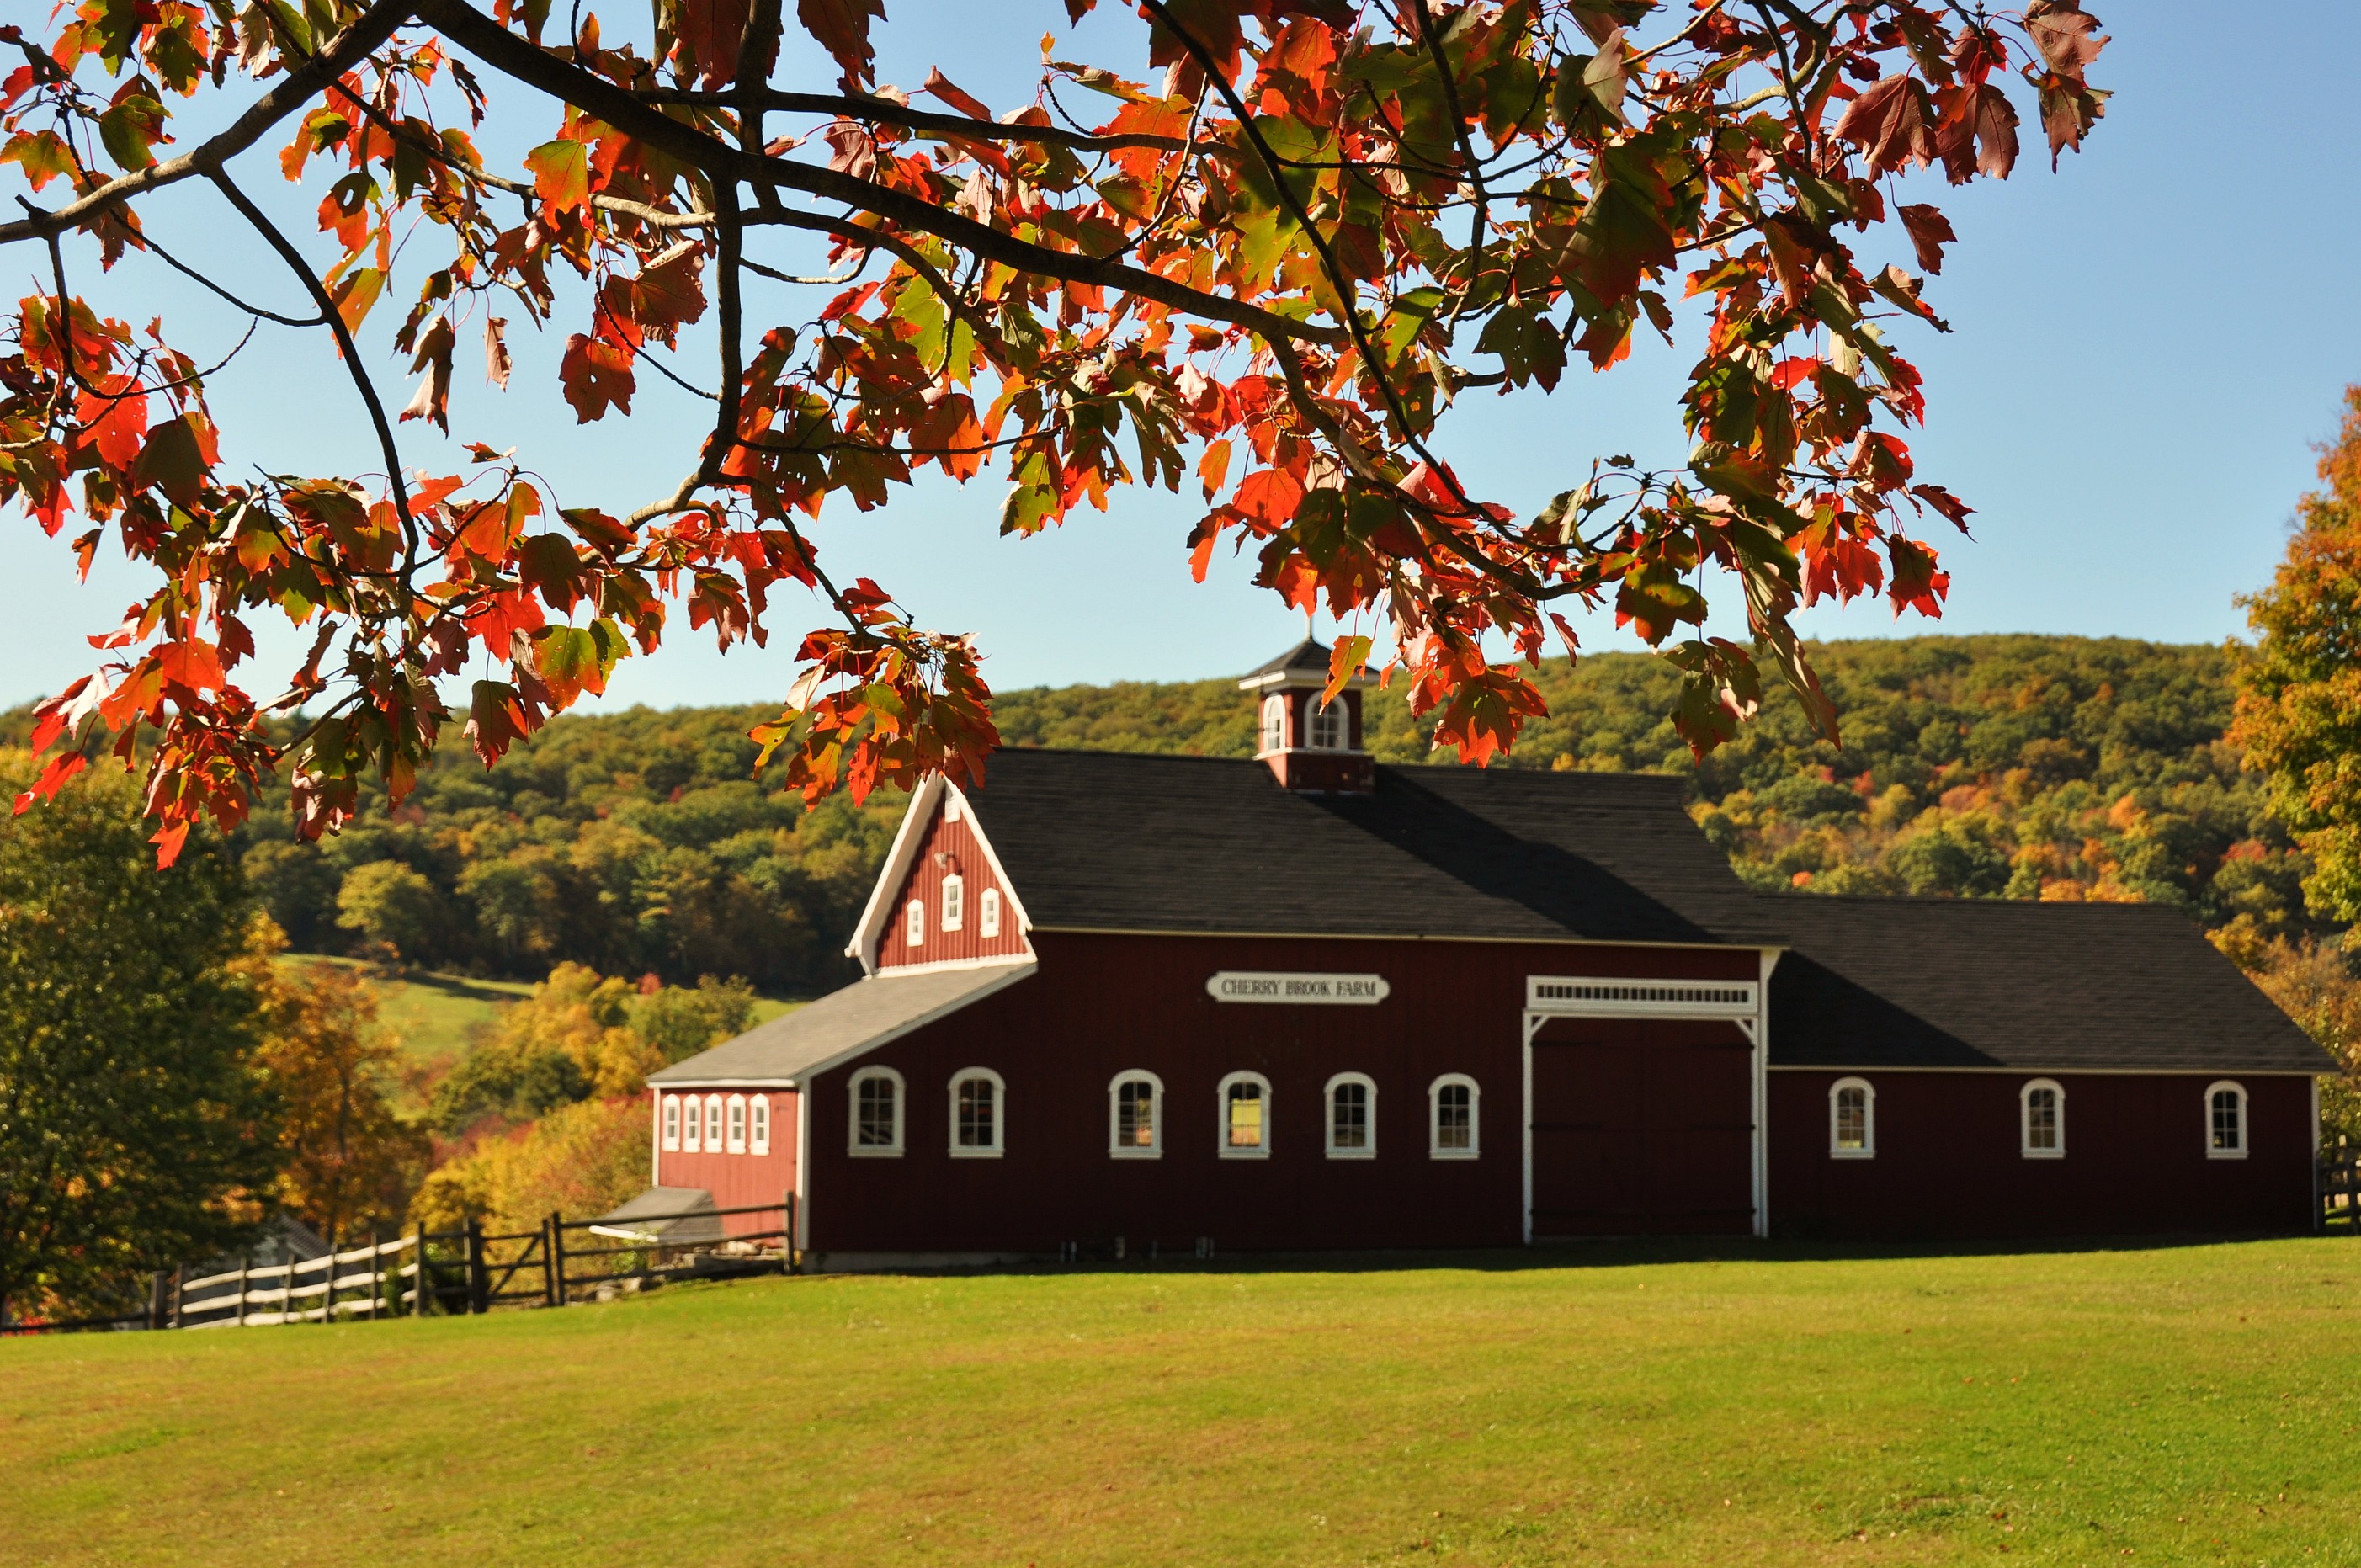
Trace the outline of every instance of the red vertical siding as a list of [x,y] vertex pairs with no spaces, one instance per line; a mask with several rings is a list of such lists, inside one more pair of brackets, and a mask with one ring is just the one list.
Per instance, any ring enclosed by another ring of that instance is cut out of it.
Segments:
[[[1152,938],[1035,933],[1040,970],[995,995],[820,1077],[811,1087],[811,1245],[836,1253],[1052,1252],[1061,1242],[1186,1250],[1201,1235],[1225,1250],[1516,1245],[1522,1234],[1522,1013],[1529,973],[1754,979],[1760,969],[1755,950],[1298,939]],[[1225,1005],[1206,995],[1206,979],[1221,969],[1381,973],[1392,993],[1375,1006]],[[869,1064],[895,1067],[906,1081],[906,1152],[901,1158],[852,1158],[847,1152],[850,1072]],[[950,1075],[969,1066],[994,1069],[1006,1081],[1005,1157],[957,1160],[949,1156]],[[1108,1085],[1117,1071],[1151,1070],[1165,1083],[1163,1157],[1154,1160],[1111,1159],[1107,1151]],[[1259,1161],[1219,1158],[1216,1085],[1231,1070],[1257,1070],[1272,1082],[1271,1156]],[[1366,1072],[1377,1084],[1375,1159],[1337,1161],[1324,1156],[1323,1087],[1338,1071]],[[1479,1158],[1439,1161],[1429,1157],[1428,1086],[1446,1072],[1468,1073],[1480,1085]]]
[[[964,810],[959,821],[945,821],[939,804],[935,817],[923,830],[917,857],[895,894],[888,920],[879,937],[876,959],[880,968],[953,960],[1021,957],[1027,949],[1018,927],[1013,902],[993,876],[990,861]],[[955,870],[962,880],[964,905],[961,930],[942,930],[941,880]],[[982,935],[982,895],[987,888],[998,890],[1003,900],[999,935],[989,939]],[[906,906],[915,896],[927,906],[923,941],[914,946],[906,940]]]
[[[1790,1235],[1894,1239],[2151,1234],[2284,1234],[2312,1226],[2312,1120],[2310,1080],[2304,1077],[2222,1074],[2041,1074],[2034,1072],[1839,1072],[1777,1071],[1771,1075],[1770,1208],[1775,1233]],[[1874,1158],[1836,1159],[1828,1153],[1828,1097],[1832,1083],[1845,1075],[1863,1078],[1875,1089]],[[2020,1153],[2019,1091],[2026,1080],[2051,1076],[2066,1091],[2065,1157],[2028,1160]],[[2207,1158],[2203,1092],[2215,1077],[2235,1079],[2248,1091],[2249,1155],[2240,1161]]]
[[[662,1105],[657,1103],[658,1150],[656,1157],[656,1185],[709,1190],[719,1208],[780,1204],[796,1180],[798,1110],[797,1095],[790,1091],[717,1089],[676,1091],[684,1102],[694,1097],[700,1106],[708,1093],[719,1093],[726,1102],[731,1093],[767,1098],[773,1109],[769,1154],[667,1150],[661,1147]],[[776,1220],[760,1213],[728,1217],[724,1227],[736,1234],[777,1229]]]

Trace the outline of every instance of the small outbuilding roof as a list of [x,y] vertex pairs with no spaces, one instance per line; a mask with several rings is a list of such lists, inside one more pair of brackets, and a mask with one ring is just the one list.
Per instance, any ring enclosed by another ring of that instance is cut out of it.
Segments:
[[[1306,678],[1315,677],[1323,685],[1328,677],[1332,661],[1332,648],[1308,638],[1284,652],[1247,672],[1238,683],[1242,688],[1252,689],[1277,683],[1272,677],[1296,677],[1287,684],[1301,684]],[[1365,669],[1348,680],[1351,685],[1370,686],[1377,685],[1377,675]]]
[[1379,765],[1370,794],[1308,794],[1283,789],[1261,762],[1012,748],[991,758],[986,784],[965,795],[1035,929],[1741,944],[1763,940],[1760,906],[1686,813],[1686,780],[1668,775]]
[[1964,899],[1836,897],[1763,894],[1759,900],[1787,948],[1770,983],[1771,1062],[1775,1066],[2315,1073],[2336,1071],[2336,1063],[2210,943],[2186,914],[2168,906]]
[[590,1223],[592,1233],[624,1240],[642,1241],[676,1246],[719,1243],[726,1235],[709,1190],[655,1185]]
[[806,1077],[922,1026],[1030,974],[1037,965],[1029,959],[1012,962],[910,972],[890,970],[860,981],[771,1020],[741,1035],[650,1074],[647,1081],[662,1089],[731,1085],[793,1088]]

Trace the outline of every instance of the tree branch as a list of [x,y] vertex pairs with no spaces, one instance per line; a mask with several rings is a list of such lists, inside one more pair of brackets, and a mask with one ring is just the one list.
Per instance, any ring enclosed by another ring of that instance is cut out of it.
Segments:
[[1333,345],[1347,340],[1345,331],[1300,323],[1259,307],[1192,289],[1147,270],[1037,246],[905,192],[829,169],[749,154],[660,112],[630,93],[524,40],[458,0],[418,0],[417,16],[489,67],[567,102],[605,123],[719,179],[778,186],[873,214],[1017,270],[1137,295],[1186,313],[1240,326],[1265,337],[1286,337]]
[[411,0],[381,0],[334,38],[323,51],[294,70],[245,111],[228,128],[183,155],[113,180],[56,211],[0,225],[0,244],[66,233],[109,212],[135,195],[198,175],[214,176],[226,161],[252,146],[267,130],[330,86],[389,38],[413,14]]
[[721,107],[735,106],[752,97],[764,109],[785,113],[825,114],[842,118],[895,125],[912,130],[983,141],[1030,142],[1089,153],[1137,149],[1191,152],[1236,158],[1238,149],[1220,141],[1203,142],[1148,133],[1085,133],[1051,126],[1005,123],[912,108],[889,99],[870,96],[808,93],[765,88],[749,95],[735,90],[704,92],[677,89],[659,89],[633,95],[649,104]]

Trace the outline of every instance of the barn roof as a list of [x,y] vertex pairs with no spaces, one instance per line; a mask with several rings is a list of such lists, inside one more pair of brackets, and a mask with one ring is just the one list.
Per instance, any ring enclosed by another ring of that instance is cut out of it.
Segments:
[[1290,793],[1261,762],[1012,748],[992,757],[985,786],[965,795],[1035,929],[1729,944],[1762,941],[1760,905],[1686,814],[1686,780],[1665,775],[1378,766],[1370,795]]
[[759,1025],[746,1033],[648,1075],[648,1083],[664,1089],[721,1085],[796,1087],[804,1078],[930,1023],[1031,973],[1036,964],[1029,959],[1014,962],[916,971],[888,971],[862,980]]
[[2336,1064],[2206,939],[2184,913],[2165,905],[1766,895],[1759,900],[1788,950],[1773,973],[1770,994],[1772,1065],[1869,1068],[1973,1068],[2322,1073]]

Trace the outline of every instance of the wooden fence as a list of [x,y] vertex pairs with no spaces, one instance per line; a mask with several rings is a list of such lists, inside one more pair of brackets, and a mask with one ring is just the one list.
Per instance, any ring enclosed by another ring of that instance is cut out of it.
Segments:
[[2361,1235],[2361,1150],[2353,1149],[2342,1135],[2334,1148],[2323,1148],[2319,1158],[2317,1186],[2322,1206],[2319,1227],[2324,1232]]
[[[251,1265],[192,1279],[175,1273],[155,1275],[147,1310],[115,1317],[8,1324],[3,1333],[122,1329],[253,1327],[412,1316],[482,1314],[500,1306],[554,1307],[667,1280],[729,1277],[798,1270],[801,1260],[794,1246],[795,1199],[790,1193],[783,1202],[649,1217],[646,1223],[713,1221],[711,1233],[687,1241],[596,1235],[597,1223],[548,1215],[535,1231],[488,1234],[475,1220],[459,1230],[411,1234],[308,1260]],[[724,1234],[718,1223],[728,1216],[777,1215],[776,1228]]]

